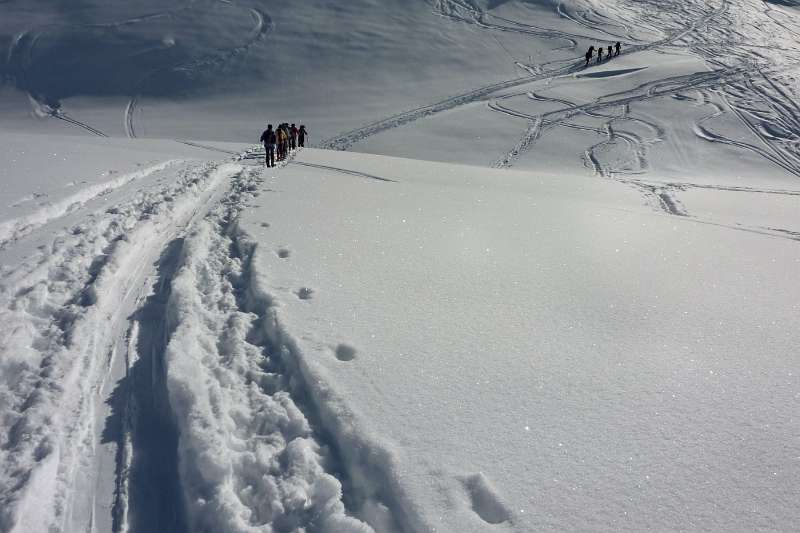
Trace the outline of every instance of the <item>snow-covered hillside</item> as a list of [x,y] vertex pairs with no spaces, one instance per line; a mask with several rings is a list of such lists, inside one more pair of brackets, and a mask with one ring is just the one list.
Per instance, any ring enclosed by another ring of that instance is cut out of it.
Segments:
[[[156,2],[0,0],[0,526],[0,531],[184,532],[665,531],[792,531],[800,520],[799,373],[800,174],[798,88],[800,12],[792,2],[580,0],[377,0],[286,2],[258,0]],[[271,170],[253,145],[266,121],[307,123],[313,143]],[[620,41],[620,56],[585,66],[584,49]]]
[[[800,262],[800,250],[793,239],[719,221],[654,212],[633,187],[602,181],[305,149],[283,168],[268,171],[252,160],[211,163],[166,162],[108,182],[120,185],[45,223],[23,227],[4,243],[3,338],[3,528],[14,531],[75,530],[205,531],[290,530],[302,526],[315,531],[455,531],[567,529],[784,529],[796,521],[796,497],[797,313],[800,294],[791,282]],[[43,242],[17,265],[9,266],[25,242]]]

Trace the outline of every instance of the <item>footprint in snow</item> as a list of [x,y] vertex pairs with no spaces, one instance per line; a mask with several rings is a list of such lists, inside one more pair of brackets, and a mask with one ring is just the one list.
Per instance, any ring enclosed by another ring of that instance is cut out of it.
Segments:
[[291,253],[289,249],[285,248],[281,248],[276,251],[278,257],[284,259],[289,257]]
[[310,288],[306,287],[303,287],[296,291],[296,294],[300,300],[308,300],[312,299],[314,291]]
[[350,345],[344,344],[339,344],[335,350],[335,354],[336,358],[340,361],[347,362],[352,361],[356,356],[356,349]]
[[478,473],[461,479],[462,483],[469,494],[471,500],[472,508],[479,517],[484,521],[490,524],[497,524],[511,520],[511,514],[507,507],[502,503],[495,489],[483,473]]

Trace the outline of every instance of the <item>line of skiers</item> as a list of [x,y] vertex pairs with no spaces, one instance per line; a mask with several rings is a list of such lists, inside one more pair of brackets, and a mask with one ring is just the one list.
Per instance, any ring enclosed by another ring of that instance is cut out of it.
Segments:
[[305,125],[300,125],[299,130],[295,124],[281,123],[274,131],[272,124],[268,124],[267,130],[262,133],[260,140],[265,149],[265,161],[267,167],[274,167],[276,163],[276,154],[277,156],[277,161],[283,161],[288,155],[290,150],[294,150],[298,147],[304,147],[306,138],[308,135]]
[[[607,50],[607,58],[609,59],[620,55],[621,47],[621,43],[617,41],[615,45],[608,45]],[[586,62],[586,66],[588,66],[593,55],[595,48],[594,46],[590,46],[585,55]],[[603,59],[603,53],[604,49],[601,45],[597,49],[597,58],[596,63],[601,63]]]

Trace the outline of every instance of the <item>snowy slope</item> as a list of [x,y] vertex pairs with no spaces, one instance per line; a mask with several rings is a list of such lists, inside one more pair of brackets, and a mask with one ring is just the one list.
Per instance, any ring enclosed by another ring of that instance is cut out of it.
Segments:
[[[792,282],[800,254],[791,235],[726,224],[724,220],[655,212],[639,188],[602,181],[305,149],[283,169],[266,170],[249,156],[239,163],[172,163],[152,172],[165,180],[134,180],[96,204],[83,207],[83,222],[51,233],[53,241],[33,258],[7,270],[3,286],[3,425],[3,529],[22,532],[48,529],[241,531],[302,526],[315,531],[484,531],[489,523],[502,530],[581,529],[785,529],[795,522],[796,472],[796,328],[792,328],[799,295]],[[35,231],[6,244],[5,254],[37,236]]]
[[[381,0],[286,2],[263,0],[155,2],[8,0],[0,10],[0,531],[316,531],[793,530],[798,520],[798,288],[800,221],[797,61],[800,13],[794,4],[738,0],[663,2],[616,0]],[[303,149],[279,169],[265,169],[251,145],[266,122],[307,122],[317,149]],[[584,67],[586,46],[622,42],[622,56]]]
[[365,495],[384,499],[407,530],[483,531],[496,522],[505,530],[789,530],[796,521],[797,436],[797,314],[800,294],[792,280],[800,264],[796,241],[651,212],[634,190],[593,180],[486,170],[397,159],[305,151],[287,169],[269,174],[255,208],[243,213],[245,240],[259,243],[253,252],[254,277],[273,303],[284,340],[302,362],[305,382],[327,384],[315,399],[356,480],[370,479]]
[[[510,35],[501,43],[484,33],[444,16],[454,11],[449,2],[418,0],[360,0],[344,2],[317,1],[289,4],[272,0],[198,1],[183,0],[169,3],[89,0],[76,6],[48,0],[32,5],[16,0],[3,4],[4,16],[0,24],[0,75],[9,81],[9,91],[0,101],[2,122],[27,130],[82,128],[110,136],[171,137],[253,142],[255,130],[267,121],[290,120],[309,123],[316,141],[383,116],[492,81],[501,81],[524,71],[510,63],[505,47],[547,50],[563,47],[563,41],[549,42],[546,35]],[[71,123],[31,119],[27,92],[40,102],[36,112],[46,115],[58,107]],[[549,5],[546,11],[535,6],[534,14],[561,24]],[[575,57],[573,49],[554,51],[559,58]]]

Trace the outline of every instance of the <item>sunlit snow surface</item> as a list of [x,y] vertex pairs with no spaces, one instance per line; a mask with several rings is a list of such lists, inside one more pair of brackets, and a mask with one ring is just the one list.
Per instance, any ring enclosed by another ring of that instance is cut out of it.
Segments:
[[[493,1],[435,0],[99,2],[0,0],[0,531],[311,531],[792,531],[800,523],[797,318],[800,311],[800,112],[797,107],[798,15],[793,2]],[[306,122],[313,143],[276,169],[265,169],[254,143],[266,122]],[[586,46],[622,42],[622,56],[584,67]]]
[[[260,280],[281,305],[277,312],[314,374],[322,377],[354,413],[324,419],[344,435],[345,453],[371,437],[390,452],[378,465],[367,464],[370,479],[389,477],[403,497],[401,515],[450,531],[483,531],[497,520],[510,530],[790,530],[797,516],[798,430],[797,316],[800,293],[792,280],[800,264],[797,242],[650,212],[633,191],[594,180],[502,172],[395,159],[306,151],[288,168],[266,180],[257,207],[243,214],[244,228],[259,244],[254,263]],[[313,299],[297,298],[300,287],[313,289]],[[346,361],[339,357],[341,346],[353,347]]]

